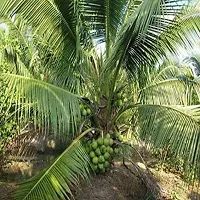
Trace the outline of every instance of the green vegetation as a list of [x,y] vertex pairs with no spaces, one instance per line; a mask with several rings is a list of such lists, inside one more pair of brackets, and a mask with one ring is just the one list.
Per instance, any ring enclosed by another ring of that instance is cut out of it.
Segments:
[[[189,67],[170,66],[165,64],[166,58],[169,54],[177,54],[180,46],[189,49],[200,36],[200,19],[199,0],[195,6],[187,5],[192,1],[182,0],[135,0],[131,1],[121,0],[58,0],[51,1],[37,0],[18,0],[14,1],[6,0],[0,0],[0,19],[4,26],[0,33],[6,40],[0,41],[0,66],[7,68],[1,75],[1,79],[6,86],[2,102],[8,103],[7,108],[0,108],[3,115],[8,109],[9,113],[15,112],[18,121],[32,121],[38,126],[45,130],[51,130],[55,136],[66,140],[69,145],[50,167],[21,185],[16,194],[16,199],[23,200],[48,199],[70,199],[70,184],[77,185],[79,177],[87,179],[92,167],[93,171],[103,173],[109,170],[114,156],[118,156],[124,144],[131,145],[134,137],[140,140],[153,149],[167,149],[175,158],[183,160],[183,172],[191,182],[200,178],[200,160],[199,137],[200,132],[199,119],[199,106],[200,90],[200,82]],[[2,118],[8,125],[0,127],[6,129],[6,139],[19,126],[6,119]],[[97,44],[105,44],[105,51],[97,52]]]
[[[15,114],[15,105],[11,100],[10,98],[7,99],[6,91],[7,85],[1,78],[0,83],[0,89],[1,87],[0,96],[0,108],[1,112],[0,117],[0,125],[1,123],[0,130],[0,159],[1,157],[0,166],[1,166],[4,159],[4,155],[6,151],[6,147],[12,140],[17,134],[19,130],[19,123]],[[0,72],[2,73],[6,71],[8,71],[9,67],[8,63],[4,62],[0,67]]]

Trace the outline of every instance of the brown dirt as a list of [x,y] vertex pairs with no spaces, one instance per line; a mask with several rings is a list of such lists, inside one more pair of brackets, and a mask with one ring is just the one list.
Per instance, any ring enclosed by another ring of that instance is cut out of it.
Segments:
[[197,191],[197,189],[192,187],[192,186],[186,184],[179,175],[170,172],[166,172],[162,170],[159,170],[159,171],[154,168],[150,168],[151,172],[156,176],[160,186],[161,186],[163,194],[165,200],[200,200],[200,191]]
[[[89,183],[87,182],[81,183],[80,186],[73,189],[74,199],[77,200],[135,200],[143,200],[147,194],[147,190],[145,186],[142,182],[140,178],[139,178],[134,175],[122,165],[116,164],[111,171],[104,174],[96,175],[92,175]],[[11,196],[11,192],[16,188],[16,183],[12,182],[13,183],[9,183],[0,184],[0,200],[12,200]]]
[[7,183],[5,184],[1,183],[0,186],[0,200],[12,200],[12,196],[11,198],[12,193],[16,187],[16,184],[14,183]]
[[115,166],[110,173],[106,173],[105,175],[99,175],[92,177],[89,184],[87,183],[82,184],[80,188],[74,192],[74,196],[76,200],[144,200],[147,195],[147,190],[144,184],[142,183],[140,179],[135,176],[128,170],[123,166]]
[[[126,168],[119,161],[118,165],[116,162],[111,172],[101,175],[92,176],[89,183],[81,183],[78,188],[73,189],[74,199],[77,200],[153,200],[153,198],[148,191],[146,186],[142,180],[139,176],[133,174],[134,170],[129,170]],[[200,193],[197,191],[193,191],[191,187],[186,187],[182,179],[176,174],[170,172],[166,172],[161,170],[156,170],[156,167],[151,167],[150,165],[150,170],[155,178],[152,183],[160,186],[162,196],[161,200],[200,200]],[[0,200],[12,200],[10,195],[12,191],[16,188],[16,184],[19,180],[17,176],[22,178],[23,176],[22,170],[23,171],[22,163],[20,163],[20,170],[16,170],[16,173],[22,173],[20,174],[14,174],[13,168],[10,176],[13,178],[9,180],[8,175],[6,180],[4,175],[4,179],[0,174],[0,181],[7,181],[5,182],[0,182]],[[24,169],[26,169],[27,163],[24,163]],[[144,170],[142,165],[140,164],[141,170]],[[130,166],[129,169],[133,169]],[[152,177],[149,178],[152,180]]]
[[152,182],[160,187],[160,192],[161,198],[155,198],[149,193],[145,184],[141,180],[141,179],[134,175],[122,165],[116,165],[111,172],[104,175],[98,175],[91,178],[90,183],[81,184],[80,188],[74,191],[75,200],[152,200],[156,199],[163,200],[200,200],[200,192],[193,190],[191,186],[186,185],[184,181],[182,180],[180,176],[170,172],[166,172],[162,170],[157,171],[155,168],[150,168],[151,173],[152,173],[154,178],[150,178]]

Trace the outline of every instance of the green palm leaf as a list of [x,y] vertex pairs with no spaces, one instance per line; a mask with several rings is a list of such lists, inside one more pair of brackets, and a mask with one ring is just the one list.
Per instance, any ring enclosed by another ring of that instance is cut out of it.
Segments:
[[8,26],[8,35],[9,39],[15,39],[19,40],[21,45],[23,45],[23,49],[25,53],[26,51],[26,57],[30,58],[33,52],[33,49],[30,48],[30,41],[28,41],[28,37],[27,32],[29,28],[25,20],[20,16],[15,16],[15,17],[14,21],[11,17],[5,16],[1,16],[0,21],[0,22],[5,24],[5,26]]
[[187,86],[184,81],[179,80],[181,79],[173,78],[175,79],[170,79],[162,81],[161,81],[158,83],[152,84],[148,86],[141,90],[140,95],[140,101],[143,103],[149,104],[168,105],[180,105],[185,104],[183,105],[188,105],[187,96]]
[[[152,72],[152,75],[150,83],[148,83],[146,87],[142,88],[140,92],[140,101],[145,104],[149,104],[170,105],[190,105],[192,102],[192,95],[195,89],[194,87],[195,87],[196,82],[193,78],[194,76],[190,67],[181,67],[183,66],[178,67],[170,65],[170,66],[162,68],[154,71],[154,75]],[[200,86],[196,86],[198,89],[199,87]]]
[[200,89],[199,91],[200,83],[200,78],[198,75],[198,77],[194,79],[193,84],[194,91],[195,91],[197,95],[199,100],[200,100]]
[[40,80],[29,77],[22,76],[14,74],[3,74],[3,78],[7,85],[8,85],[6,93],[8,97],[20,107],[21,107],[20,112],[25,114],[21,114],[27,118],[32,117],[36,124],[39,120],[42,125],[49,129],[49,124],[51,124],[56,133],[65,133],[65,135],[69,136],[68,133],[70,133],[72,138],[75,132],[76,118],[80,116],[79,104],[78,102],[79,96],[71,93],[63,89]]
[[66,199],[70,199],[72,195],[70,190],[70,186],[77,186],[80,178],[87,179],[89,174],[89,167],[90,163],[88,155],[85,150],[85,149],[81,144],[79,140],[86,132],[80,136],[72,142],[70,146],[57,158],[49,168],[43,171],[37,175],[25,182],[20,184],[20,188],[17,191],[15,195],[15,200],[53,200]]
[[200,106],[192,106],[188,107],[180,106],[173,106],[151,105],[138,105],[139,117],[140,137],[148,144],[153,148],[158,148],[169,150],[176,158],[180,158],[184,159],[184,171],[189,177],[189,179],[194,181],[196,178],[200,178],[200,167],[199,163],[200,157],[200,139],[199,141],[200,133],[199,119],[200,115]]
[[85,19],[90,25],[92,31],[92,35],[94,35],[98,40],[107,42],[106,43],[106,47],[107,57],[108,57],[111,45],[115,43],[116,36],[123,23],[123,19],[126,15],[127,7],[129,3],[129,1],[125,0],[117,0],[113,1],[109,0],[81,0],[80,3],[81,12],[83,15]]
[[188,57],[185,59],[184,59],[186,63],[188,63],[192,64],[195,68],[195,72],[198,76],[200,73],[200,67],[199,56],[197,55],[193,55],[195,56]]
[[153,82],[156,83],[160,83],[158,82],[163,81],[170,78],[175,78],[181,75],[183,75],[183,73],[180,67],[178,67],[171,65],[167,64],[169,65],[162,67],[162,66],[156,71],[157,73],[156,72],[154,79],[153,77]]
[[[193,38],[193,39],[197,37],[197,31],[195,31],[195,35],[191,34],[192,30],[196,30],[198,29],[199,24],[197,23],[199,20],[199,11],[194,8],[190,8],[190,12],[182,14],[181,12],[186,4],[186,1],[179,1],[178,5],[173,1],[158,1],[160,0],[152,2],[145,1],[144,0],[137,10],[130,16],[117,36],[116,42],[113,53],[111,54],[110,59],[107,60],[106,69],[115,68],[116,70],[116,63],[122,64],[122,60],[125,61],[124,67],[131,71],[134,74],[140,66],[149,65],[153,65],[157,62],[159,58],[166,55],[167,50],[173,53],[177,52],[174,42],[184,45],[189,45],[189,38]],[[180,16],[179,18],[175,16]]]
[[55,4],[50,0],[22,1],[24,0],[12,1],[4,0],[0,2],[0,9],[1,17],[8,16],[14,16],[19,13],[23,16],[23,17],[28,23],[32,27],[33,35],[36,33],[43,37],[43,41],[47,43],[54,49],[54,53],[59,56],[62,55],[61,52],[65,52],[66,59],[74,60],[75,58],[76,38],[72,28],[63,16]]

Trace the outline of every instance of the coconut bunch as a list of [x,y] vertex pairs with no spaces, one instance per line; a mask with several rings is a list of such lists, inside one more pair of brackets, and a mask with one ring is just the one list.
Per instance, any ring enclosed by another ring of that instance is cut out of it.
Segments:
[[91,112],[90,108],[89,108],[85,105],[84,104],[80,104],[79,107],[80,108],[81,116],[86,117],[86,116],[91,115],[92,112]]
[[93,138],[86,141],[85,146],[86,150],[88,153],[91,160],[92,165],[92,169],[97,173],[103,173],[109,170],[110,169],[113,162],[113,157],[118,154],[119,154],[121,150],[120,145],[123,140],[123,135],[119,132],[115,132],[117,133],[111,134],[107,133],[104,137],[100,136],[95,139]]
[[127,98],[125,93],[122,93],[118,92],[115,97],[114,106],[117,107],[122,107],[124,104],[125,103],[127,102]]

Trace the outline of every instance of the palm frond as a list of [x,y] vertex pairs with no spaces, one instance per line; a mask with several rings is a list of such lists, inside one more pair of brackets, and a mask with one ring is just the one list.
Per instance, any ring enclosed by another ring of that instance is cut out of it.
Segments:
[[168,65],[170,66],[164,66],[163,70],[162,67],[162,66],[156,71],[158,71],[155,76],[153,80],[154,84],[155,83],[166,80],[170,78],[176,78],[176,77],[181,75],[183,74],[180,68],[172,65]]
[[193,65],[194,66],[196,75],[199,76],[200,72],[200,67],[199,56],[197,55],[193,55],[195,56],[187,57],[185,60],[185,62]]
[[90,26],[92,31],[92,35],[94,35],[97,40],[102,41],[106,41],[107,47],[110,48],[110,47],[109,43],[113,43],[115,42],[115,38],[118,31],[120,29],[123,22],[123,16],[125,15],[127,7],[129,1],[125,0],[118,0],[114,1],[108,0],[82,0],[84,1],[80,1],[81,12],[83,15],[84,19],[88,22]]
[[151,82],[145,87],[141,89],[140,96],[140,101],[145,104],[171,105],[189,105],[192,103],[192,99],[191,99],[194,88],[193,87],[194,81],[189,78],[193,76],[191,68],[187,67],[181,67],[169,66],[157,70],[154,74]]
[[200,114],[200,110],[199,106],[183,107],[185,106],[173,106],[151,105],[138,105],[139,120],[140,134],[141,138],[152,148],[159,148],[163,149],[168,150],[177,158],[182,158],[184,162],[184,171],[189,178],[189,180],[193,181],[198,178],[200,178],[200,167],[199,163],[200,155],[200,139],[199,141],[200,133],[199,118]]
[[[135,73],[140,66],[148,65],[152,66],[159,61],[160,58],[166,56],[167,50],[173,53],[177,53],[176,43],[181,44],[187,46],[190,44],[190,39],[196,38],[198,34],[198,30],[199,12],[194,8],[190,8],[190,12],[186,13],[183,13],[183,9],[185,8],[187,1],[158,1],[153,2],[143,1],[139,7],[124,25],[124,26],[117,36],[117,41],[114,48],[115,50],[108,60],[105,66],[106,70],[116,68],[117,64],[118,63],[122,64],[125,60],[124,67],[133,73]],[[193,30],[195,33],[194,35],[190,34]]]
[[[126,63],[125,67],[129,70],[131,70],[134,74],[134,70],[137,71],[137,66],[146,64],[153,65],[158,62],[160,57],[166,56],[167,50],[173,53],[177,52],[176,46],[174,41],[178,42],[184,45],[187,45],[189,40],[185,39],[186,40],[181,40],[178,36],[175,40],[176,35],[177,36],[173,29],[181,30],[181,28],[177,28],[181,23],[177,23],[176,16],[182,15],[182,10],[185,6],[184,5],[185,1],[178,1],[176,6],[176,2],[164,1],[158,3],[154,9],[158,9],[149,13],[149,22],[147,22],[146,29],[140,30],[136,36],[132,38],[130,42],[129,47],[126,58]],[[197,27],[194,24],[190,26],[191,31]],[[193,15],[189,17],[193,20]],[[186,32],[186,26],[185,30],[183,26],[182,27]],[[174,39],[171,39],[173,34]],[[190,35],[191,38],[195,36]]]
[[90,162],[88,155],[85,150],[85,148],[81,144],[79,140],[81,138],[79,137],[74,140],[68,148],[55,160],[51,166],[37,175],[25,182],[20,184],[20,188],[16,191],[15,198],[17,200],[34,200],[38,199],[48,200],[71,199],[72,195],[70,190],[70,186],[77,186],[80,178],[88,179]]
[[127,6],[127,12],[125,18],[126,21],[136,10],[137,8],[138,10],[138,8],[143,1],[144,0],[136,0],[132,1],[129,1],[129,4]]
[[11,98],[13,102],[20,107],[21,114],[28,118],[32,117],[35,123],[39,122],[48,128],[51,125],[55,131],[55,133],[63,133],[71,139],[75,133],[76,121],[77,117],[80,117],[80,113],[78,100],[79,96],[71,93],[63,89],[40,80],[29,77],[22,76],[14,74],[3,74],[3,79],[8,86],[7,88],[6,95]]
[[25,20],[19,15],[14,17],[16,18],[14,19],[13,19],[9,16],[3,16],[0,18],[0,22],[5,24],[6,27],[7,25],[8,31],[8,35],[9,39],[13,39],[18,40],[20,41],[21,49],[23,45],[23,57],[26,53],[26,59],[24,56],[24,63],[27,59],[28,61],[27,57],[30,58],[32,53],[33,53],[33,49],[30,49],[30,44],[29,46],[30,40],[28,40],[29,34],[28,36],[27,32],[29,28]]
[[44,0],[34,1],[28,1],[18,0],[12,2],[8,0],[4,0],[0,2],[0,9],[1,17],[6,16],[10,16],[13,18],[19,13],[26,20],[30,27],[33,33],[33,35],[37,33],[38,35],[42,36],[44,41],[50,45],[54,51],[55,54],[59,56],[61,55],[61,52],[65,52],[66,59],[73,61],[75,57],[76,38],[71,26],[70,25],[63,16],[55,4],[50,0],[42,1]]
[[150,85],[141,90],[140,95],[140,101],[143,103],[151,104],[166,105],[188,105],[187,96],[188,98],[187,91],[187,86],[184,81],[181,80],[176,78],[174,78],[172,79],[165,80],[154,84],[150,84]]
[[193,86],[194,90],[196,93],[198,97],[198,100],[200,100],[200,88],[199,90],[200,84],[200,78],[198,77],[196,78],[195,79],[193,83]]

